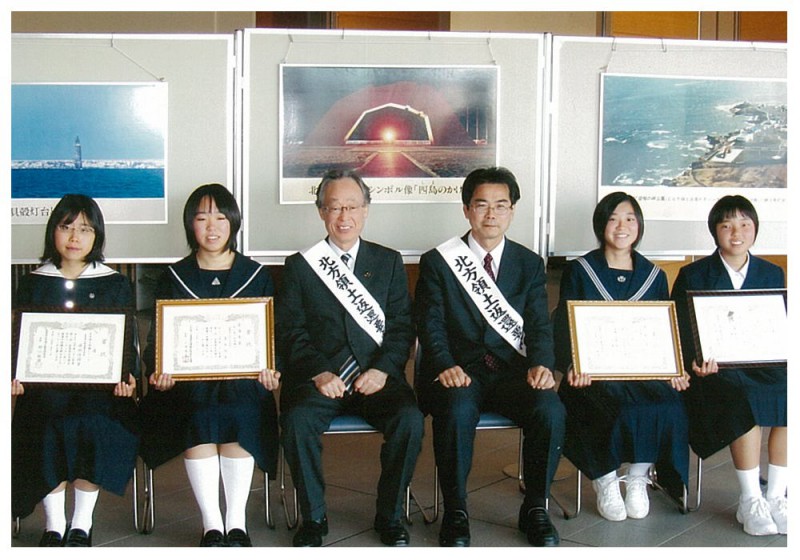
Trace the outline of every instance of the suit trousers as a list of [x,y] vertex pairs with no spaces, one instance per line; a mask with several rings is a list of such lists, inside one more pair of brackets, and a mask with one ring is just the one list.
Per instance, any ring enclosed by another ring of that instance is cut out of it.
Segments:
[[[319,520],[326,514],[324,477],[322,467],[322,448],[321,437],[335,417],[346,413],[360,415],[383,434],[384,440],[380,453],[381,473],[378,485],[376,508],[376,520],[392,521],[401,519],[406,488],[410,483],[421,447],[424,428],[424,418],[417,405],[414,393],[409,384],[389,376],[383,389],[367,397],[357,393],[333,400],[319,393],[312,382],[302,384],[289,391],[281,401],[281,440],[298,494],[300,509],[304,521]],[[360,470],[356,463],[352,472],[353,477],[359,477]]]
[[525,486],[525,501],[528,506],[543,505],[549,496],[550,485],[557,469],[564,441],[566,413],[564,407],[555,391],[534,389],[527,384],[524,373],[493,372],[481,363],[464,369],[471,379],[469,387],[446,388],[435,382],[424,388],[418,387],[424,411],[432,413],[434,450],[444,502],[445,511],[460,510],[467,511],[467,480],[472,464],[475,433],[481,411],[493,411],[507,417],[520,426],[523,432],[523,478]]

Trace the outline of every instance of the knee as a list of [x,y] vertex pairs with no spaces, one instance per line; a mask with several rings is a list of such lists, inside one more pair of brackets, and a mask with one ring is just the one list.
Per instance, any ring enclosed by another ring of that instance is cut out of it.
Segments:
[[395,419],[396,431],[403,434],[409,439],[416,440],[421,442],[424,430],[424,416],[420,410],[416,405],[409,405],[401,408],[398,412]]
[[562,433],[565,431],[566,415],[566,410],[560,399],[554,393],[552,398],[541,399],[535,406],[530,407],[531,415],[530,423],[540,428],[548,428],[551,433]]

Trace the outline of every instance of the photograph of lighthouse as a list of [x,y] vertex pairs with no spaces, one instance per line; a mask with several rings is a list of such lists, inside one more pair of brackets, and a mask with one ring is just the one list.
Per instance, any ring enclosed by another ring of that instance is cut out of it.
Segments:
[[497,160],[497,101],[499,97],[499,70],[497,66],[316,66],[283,64],[281,68],[281,203],[313,202],[318,177],[329,168],[355,168],[370,184],[375,202],[439,202],[460,201],[460,186],[467,173],[474,168],[495,165]]
[[167,85],[162,83],[73,83],[69,84],[13,84],[11,120],[11,224],[45,223],[51,209],[63,194],[70,193],[86,194],[98,200],[108,223],[160,223],[166,220],[166,195]]

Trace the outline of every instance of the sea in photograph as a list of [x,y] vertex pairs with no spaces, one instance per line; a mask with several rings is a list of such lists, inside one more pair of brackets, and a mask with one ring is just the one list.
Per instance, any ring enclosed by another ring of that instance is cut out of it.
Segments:
[[131,169],[109,168],[85,168],[81,169],[67,168],[59,169],[39,168],[25,169],[11,168],[11,198],[58,198],[68,193],[84,194],[96,198],[164,198],[164,168],[137,168]]
[[752,129],[764,128],[763,121],[755,122],[752,113],[735,114],[731,109],[745,102],[766,112],[769,126],[783,129],[783,146],[774,146],[775,153],[785,152],[786,83],[778,81],[760,81],[607,76],[604,81],[602,131],[601,176],[602,186],[656,186],[667,185],[701,159],[713,148],[712,139],[747,133]]

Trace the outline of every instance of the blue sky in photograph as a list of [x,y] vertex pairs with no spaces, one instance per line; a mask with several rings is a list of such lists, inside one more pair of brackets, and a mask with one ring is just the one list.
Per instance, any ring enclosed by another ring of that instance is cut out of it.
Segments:
[[75,138],[80,137],[83,159],[164,159],[167,122],[167,84],[13,84],[11,99],[12,160],[72,159]]

